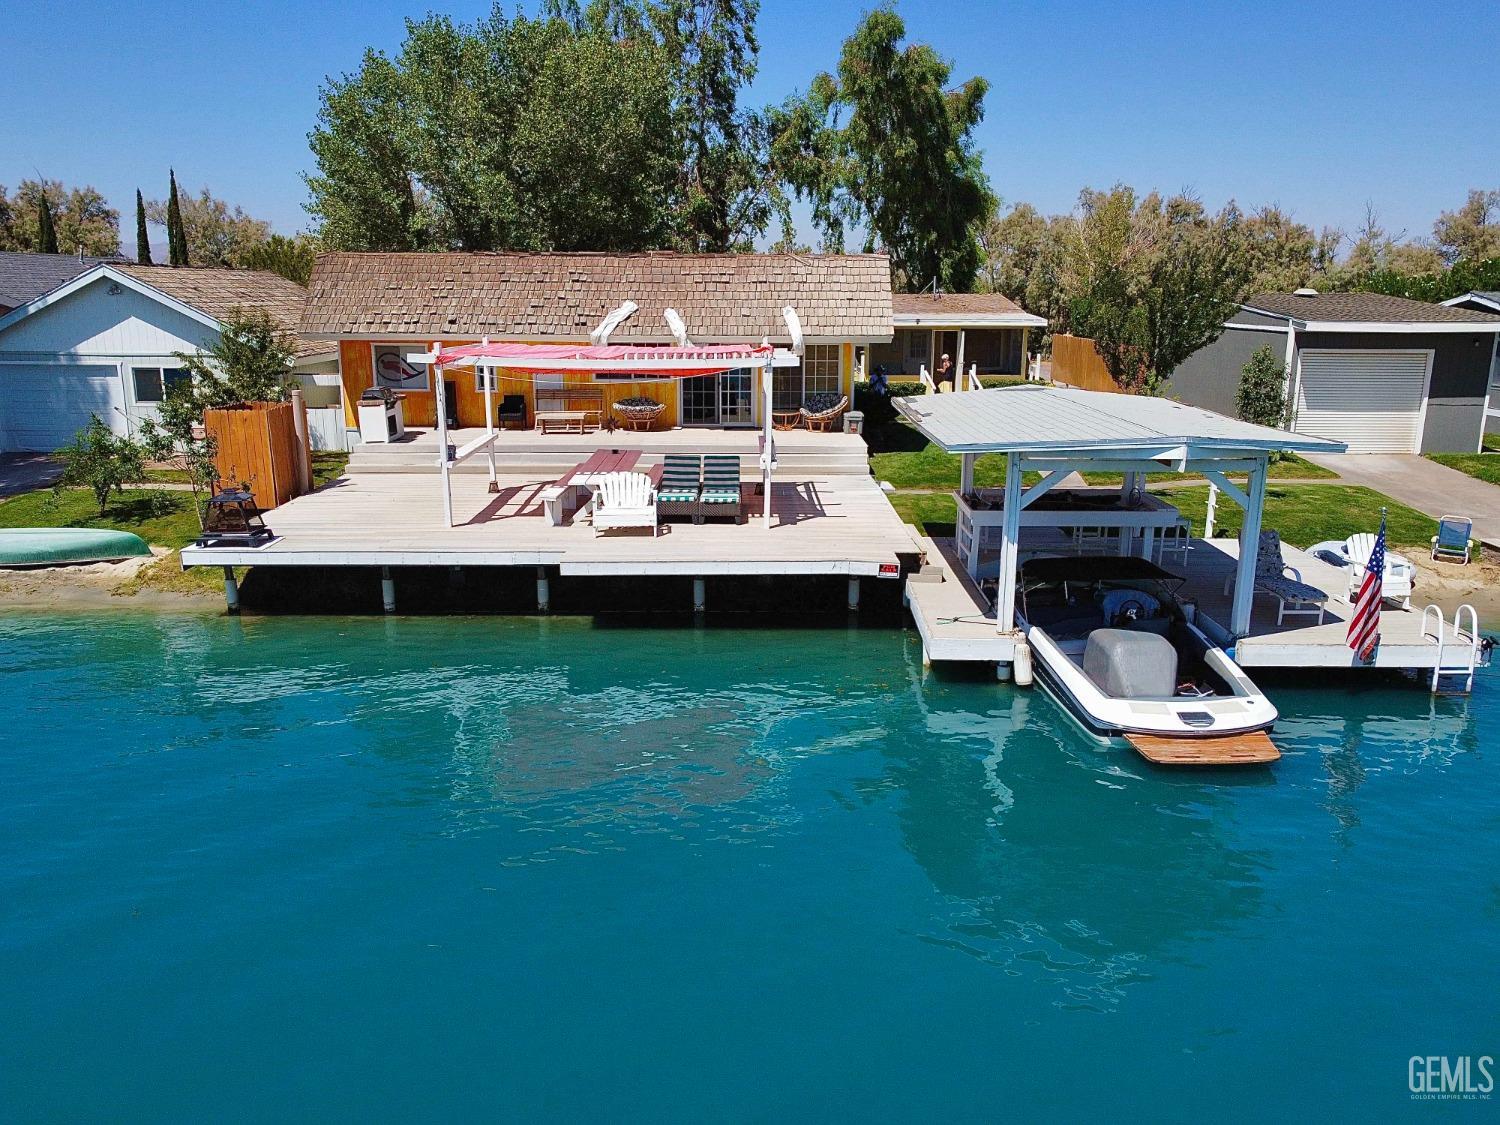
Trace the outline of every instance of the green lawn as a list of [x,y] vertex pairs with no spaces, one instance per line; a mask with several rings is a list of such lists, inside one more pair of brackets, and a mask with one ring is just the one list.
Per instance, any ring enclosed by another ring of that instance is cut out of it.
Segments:
[[[314,487],[320,486],[342,474],[349,458],[349,454],[342,452],[314,452],[312,456]],[[174,469],[152,468],[146,471],[143,483],[189,483],[187,474],[183,470]]]
[[[1323,540],[1342,539],[1357,532],[1375,532],[1379,525],[1379,509],[1383,504],[1388,510],[1388,540],[1393,547],[1426,548],[1436,529],[1435,520],[1364,487],[1340,485],[1269,486],[1263,522],[1265,528],[1277,530],[1288,544],[1304,548]],[[898,493],[889,498],[903,520],[931,534],[951,535],[957,509],[953,497],[939,494]],[[1207,487],[1189,487],[1173,490],[1167,498],[1191,519],[1195,536],[1203,533],[1207,493]],[[1216,510],[1216,536],[1234,536],[1242,523],[1242,512],[1234,502],[1221,495]]]
[[[1338,473],[1307,461],[1292,453],[1287,453],[1269,467],[1269,479],[1337,479]],[[1120,485],[1123,480],[1123,473],[1084,473],[1083,477],[1090,485]],[[1148,483],[1162,481],[1183,481],[1203,479],[1198,473],[1147,473]],[[1246,480],[1245,474],[1231,473],[1229,479]]]
[[196,539],[200,531],[191,493],[146,489],[128,489],[122,494],[112,494],[105,516],[100,517],[92,493],[85,489],[70,488],[55,494],[50,490],[40,490],[0,501],[0,527],[91,527],[134,532],[153,545],[177,549]]
[[1430,460],[1492,484],[1500,484],[1500,451],[1470,454],[1442,453],[1426,455]]

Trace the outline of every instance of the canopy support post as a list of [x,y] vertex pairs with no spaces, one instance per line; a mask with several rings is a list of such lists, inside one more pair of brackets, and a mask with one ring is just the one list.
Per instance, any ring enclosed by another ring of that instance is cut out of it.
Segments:
[[972,453],[961,453],[961,475],[960,490],[963,495],[972,495],[974,488],[974,469],[977,455]]
[[[495,413],[493,399],[493,385],[495,378],[495,367],[492,365],[481,368],[484,390],[485,425],[486,435],[489,440],[487,447],[489,474],[489,493],[494,494],[499,492],[494,437]],[[485,336],[481,342],[485,345],[489,344],[489,337]]]
[[1240,537],[1240,551],[1236,573],[1230,625],[1230,629],[1235,637],[1243,637],[1250,632],[1254,586],[1267,476],[1267,454],[1261,454],[1256,459],[1256,467],[1251,470],[1249,478],[1249,495]]
[[436,341],[432,342],[434,402],[439,449],[439,460],[446,527],[454,526],[448,448],[449,444],[446,420],[446,391],[444,377],[444,367],[436,361],[442,346]]
[[996,618],[997,632],[1006,633],[1014,630],[1014,618],[1017,577],[1018,544],[1021,513],[1021,456],[1011,452],[1007,457],[1006,477],[996,605]]
[[967,390],[971,388],[965,383],[967,373],[964,366],[966,333],[965,329],[959,328],[957,335],[956,355],[954,360],[955,380],[955,389]]
[[773,361],[768,357],[765,362],[762,375],[763,391],[763,434],[761,452],[762,484],[763,499],[762,506],[763,527],[768,531],[771,526],[772,479],[772,465],[774,458],[773,399]]

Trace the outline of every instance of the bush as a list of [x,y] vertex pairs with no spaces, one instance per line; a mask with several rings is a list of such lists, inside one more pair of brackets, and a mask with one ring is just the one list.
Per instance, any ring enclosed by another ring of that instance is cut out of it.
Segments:
[[1269,345],[1263,345],[1255,351],[1243,367],[1236,395],[1236,408],[1238,416],[1247,422],[1279,428],[1286,426],[1290,418],[1286,396],[1287,368]]
[[87,427],[78,433],[70,444],[56,452],[65,465],[56,487],[58,490],[70,486],[87,487],[92,491],[101,517],[106,514],[110,491],[123,492],[125,483],[141,479],[144,474],[144,452],[141,446],[127,437],[116,435],[94,414]]

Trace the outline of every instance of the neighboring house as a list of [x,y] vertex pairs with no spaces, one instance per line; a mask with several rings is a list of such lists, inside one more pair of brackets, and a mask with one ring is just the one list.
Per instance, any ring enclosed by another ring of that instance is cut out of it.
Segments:
[[23,252],[0,252],[0,315],[7,313],[100,263],[121,259],[88,258],[64,254],[46,254]]
[[[0,316],[0,451],[51,451],[69,442],[94,414],[122,434],[155,413],[167,386],[182,373],[174,353],[208,349],[216,342],[223,321],[234,309],[264,308],[286,329],[295,334],[307,292],[295,283],[268,272],[219,269],[158,267],[111,261],[97,264]],[[335,348],[298,337],[295,368],[307,398],[314,446],[344,448]]]
[[[1472,291],[1466,294],[1444,301],[1445,306],[1476,311],[1500,314],[1500,291]],[[1487,429],[1491,432],[1500,433],[1500,354],[1492,361],[1487,413]]]
[[[498,341],[586,344],[601,321],[628,300],[639,306],[608,335],[611,343],[671,344],[675,340],[664,311],[676,309],[693,343],[792,342],[781,309],[791,305],[800,318],[807,350],[801,367],[775,369],[773,395],[775,408],[793,408],[815,393],[852,394],[856,349],[890,341],[892,320],[889,262],[885,255],[591,253],[329,253],[318,256],[300,333],[339,349],[346,423],[354,428],[358,396],[376,382],[404,392],[406,421],[421,427],[436,424],[435,401],[429,370],[405,357],[430,345]],[[666,425],[735,427],[760,425],[763,400],[748,370],[683,379],[597,378],[591,375],[499,378],[498,394],[523,394],[531,417],[539,394],[552,402],[570,394],[605,410],[616,399],[640,395],[666,402]],[[484,401],[477,373],[448,373],[450,404],[458,426],[483,426]]]
[[1481,446],[1500,317],[1483,311],[1360,292],[1320,294],[1310,289],[1293,293],[1259,294],[1246,299],[1215,342],[1198,351],[1173,372],[1166,394],[1179,400],[1233,416],[1241,370],[1254,351],[1267,344],[1288,366],[1288,398],[1295,432],[1345,441],[1353,453],[1473,452]]
[[950,355],[955,373],[977,364],[979,375],[1024,375],[1027,360],[1029,331],[1046,328],[1046,319],[1032,315],[1001,294],[896,294],[892,295],[894,337],[890,343],[870,348],[869,371],[882,366],[890,377],[917,377],[922,367],[932,374],[942,354]]

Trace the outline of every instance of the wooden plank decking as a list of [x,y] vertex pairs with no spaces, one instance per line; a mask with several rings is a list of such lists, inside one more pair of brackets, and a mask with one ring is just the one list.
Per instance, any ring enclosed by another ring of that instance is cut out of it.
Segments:
[[1235,735],[1194,738],[1171,738],[1137,734],[1126,734],[1126,740],[1147,760],[1159,765],[1182,766],[1240,766],[1266,764],[1278,760],[1282,754],[1263,730]]

